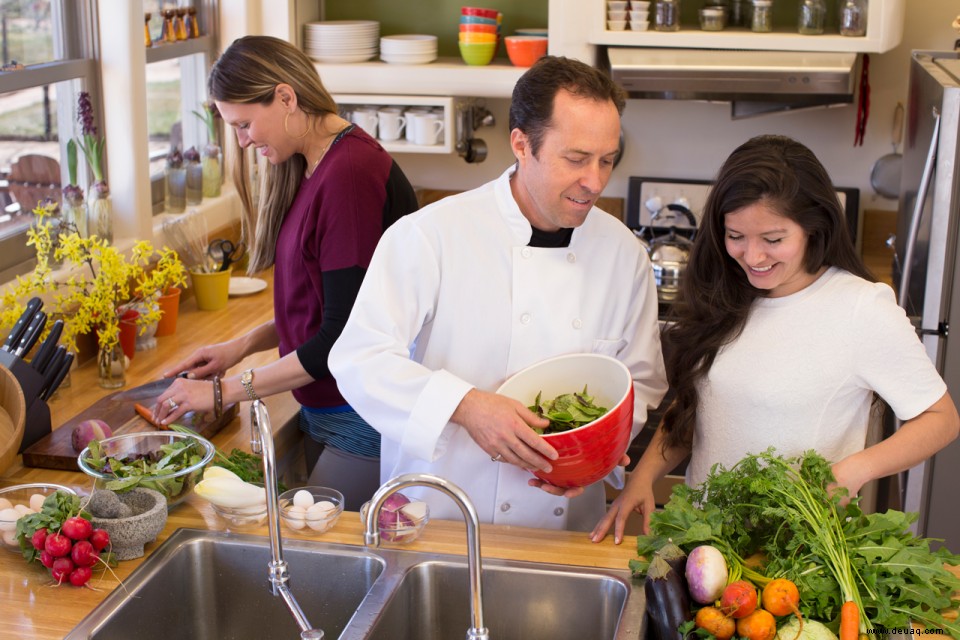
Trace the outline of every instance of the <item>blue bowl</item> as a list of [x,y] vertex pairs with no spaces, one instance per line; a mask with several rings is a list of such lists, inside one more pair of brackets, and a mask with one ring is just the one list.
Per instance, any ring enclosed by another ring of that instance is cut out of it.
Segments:
[[466,24],[483,24],[496,25],[498,24],[496,19],[487,18],[479,16],[462,15],[460,21],[461,23]]

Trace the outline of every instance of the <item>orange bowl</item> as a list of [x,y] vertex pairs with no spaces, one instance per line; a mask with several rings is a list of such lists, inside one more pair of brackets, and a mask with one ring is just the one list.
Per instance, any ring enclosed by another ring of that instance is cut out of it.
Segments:
[[516,373],[502,384],[497,393],[513,398],[528,406],[533,404],[539,392],[543,399],[551,399],[563,394],[581,391],[585,385],[597,405],[606,407],[610,410],[598,419],[576,429],[543,436],[560,454],[550,473],[534,472],[535,476],[558,487],[570,488],[586,486],[602,479],[616,467],[629,445],[634,411],[634,393],[631,373],[623,363],[608,356],[587,353],[559,356],[542,361]]
[[457,40],[462,43],[497,43],[497,33],[466,32],[460,32]]
[[463,23],[459,25],[459,32],[478,32],[494,34],[498,34],[499,27],[492,24],[469,24]]
[[526,35],[515,35],[504,38],[506,48],[509,59],[515,66],[522,67],[530,67],[541,57],[547,54],[548,42],[547,37]]

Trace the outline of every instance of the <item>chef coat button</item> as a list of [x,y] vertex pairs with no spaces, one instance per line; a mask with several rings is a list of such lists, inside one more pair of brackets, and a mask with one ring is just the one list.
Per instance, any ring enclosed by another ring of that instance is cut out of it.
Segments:
[[572,325],[574,329],[581,329],[582,327],[582,320],[578,318],[572,321]]
[[531,315],[528,313],[523,313],[520,317],[520,322],[525,325],[530,323],[531,319]]
[[532,250],[528,247],[524,247],[521,251],[521,256],[524,258],[530,258],[532,255]]
[[576,261],[576,255],[572,252],[571,252],[567,254],[566,258],[569,263],[575,263]]
[[500,504],[500,509],[502,512],[506,512],[510,510],[511,506],[511,505],[507,502]]
[[562,507],[558,507],[554,509],[553,514],[556,516],[562,516],[564,512],[564,510]]

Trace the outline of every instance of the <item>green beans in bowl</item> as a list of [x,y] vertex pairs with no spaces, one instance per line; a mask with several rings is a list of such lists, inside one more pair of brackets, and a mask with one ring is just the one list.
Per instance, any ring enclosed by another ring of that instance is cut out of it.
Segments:
[[216,448],[207,440],[199,436],[171,431],[156,431],[125,434],[93,442],[78,455],[78,464],[85,473],[97,479],[97,487],[121,493],[138,486],[153,489],[165,496],[169,508],[178,505],[192,490],[202,470],[212,460]]

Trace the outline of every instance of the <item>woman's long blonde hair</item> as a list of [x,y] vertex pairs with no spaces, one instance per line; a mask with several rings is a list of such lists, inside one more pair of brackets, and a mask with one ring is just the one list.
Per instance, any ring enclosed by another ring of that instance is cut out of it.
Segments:
[[[300,107],[314,127],[325,115],[339,112],[336,103],[324,87],[312,62],[302,51],[288,42],[270,36],[245,36],[234,41],[213,65],[207,82],[211,99],[224,102],[243,104],[259,103],[268,106],[274,101],[276,85],[286,83],[294,89]],[[276,165],[267,164],[261,175],[259,204],[254,210],[246,155],[233,137],[237,152],[233,170],[234,178],[243,206],[243,234],[250,247],[249,273],[254,273],[274,264],[277,237],[283,218],[293,203],[306,168],[306,160],[299,154],[294,154],[288,160]]]

